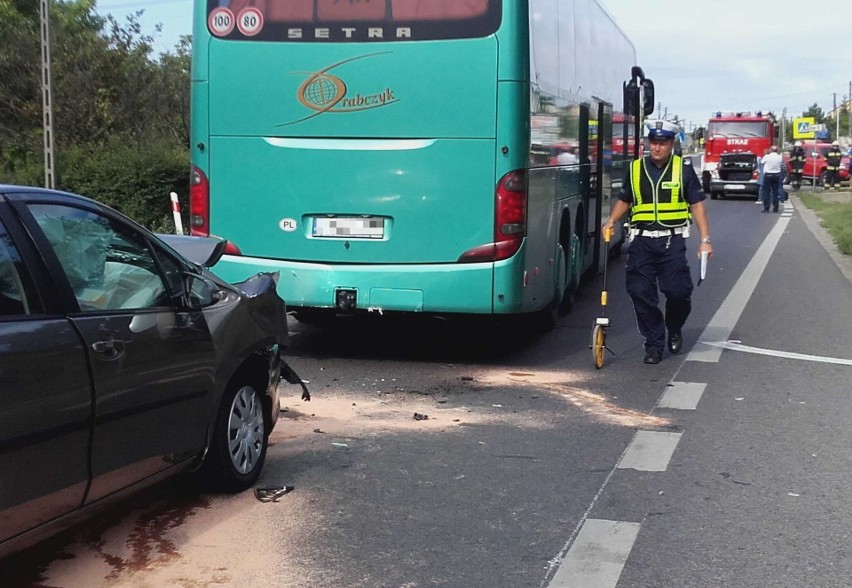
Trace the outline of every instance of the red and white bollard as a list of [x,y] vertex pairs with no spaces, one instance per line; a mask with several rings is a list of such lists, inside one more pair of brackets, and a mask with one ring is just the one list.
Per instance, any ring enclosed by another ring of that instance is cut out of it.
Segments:
[[178,199],[178,195],[174,192],[171,192],[170,195],[171,203],[171,207],[173,214],[176,232],[179,235],[183,235],[184,233],[180,211],[180,204]]

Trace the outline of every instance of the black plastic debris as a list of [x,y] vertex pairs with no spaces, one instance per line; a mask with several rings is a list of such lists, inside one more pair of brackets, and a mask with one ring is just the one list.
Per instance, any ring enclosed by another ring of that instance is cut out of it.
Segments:
[[413,418],[418,421],[427,420],[429,419],[428,415],[415,412]]
[[281,497],[294,490],[294,486],[283,486],[280,487],[256,488],[254,492],[257,499],[261,502],[278,502]]
[[306,381],[302,380],[290,366],[282,358],[281,378],[288,382],[288,383],[300,385],[303,391],[301,398],[304,401],[310,401],[311,397],[310,393],[306,385]]

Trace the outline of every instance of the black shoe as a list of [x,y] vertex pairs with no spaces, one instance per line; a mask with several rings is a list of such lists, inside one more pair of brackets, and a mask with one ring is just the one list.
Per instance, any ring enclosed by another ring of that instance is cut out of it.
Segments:
[[669,332],[668,337],[667,345],[669,351],[673,354],[678,354],[681,350],[683,341],[681,332]]
[[646,351],[643,362],[646,364],[657,364],[661,362],[662,358],[662,352],[655,349],[651,349]]
[[775,208],[771,211],[774,213],[779,213],[779,209],[777,208]]

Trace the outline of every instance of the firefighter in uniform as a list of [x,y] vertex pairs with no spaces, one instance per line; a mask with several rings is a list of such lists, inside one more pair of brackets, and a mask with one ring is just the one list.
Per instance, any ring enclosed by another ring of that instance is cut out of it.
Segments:
[[824,155],[827,163],[825,188],[830,188],[834,191],[839,184],[839,174],[842,157],[842,153],[839,147],[839,142],[835,140],[832,143],[831,149]]
[[799,190],[801,184],[804,166],[805,164],[805,152],[803,147],[801,141],[796,141],[790,152],[791,177],[790,182],[794,190]]
[[[681,330],[691,310],[692,280],[686,254],[686,241],[690,220],[694,221],[700,235],[698,254],[705,252],[712,258],[709,224],[704,206],[705,195],[690,161],[673,154],[674,139],[679,129],[674,124],[664,121],[648,122],[649,155],[632,163],[627,179],[602,229],[610,229],[629,209],[631,213],[631,240],[626,267],[626,286],[633,303],[638,328],[644,339],[644,363],[655,364],[661,362],[664,346],[674,355],[681,351],[683,340]],[[665,296],[665,314],[660,310],[658,288]]]

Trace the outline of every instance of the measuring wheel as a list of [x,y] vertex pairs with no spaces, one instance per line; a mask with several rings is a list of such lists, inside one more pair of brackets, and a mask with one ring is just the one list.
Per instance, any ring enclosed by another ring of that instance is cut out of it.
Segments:
[[600,369],[604,363],[604,352],[606,348],[606,326],[596,324],[593,329],[592,342],[592,348],[595,368]]

